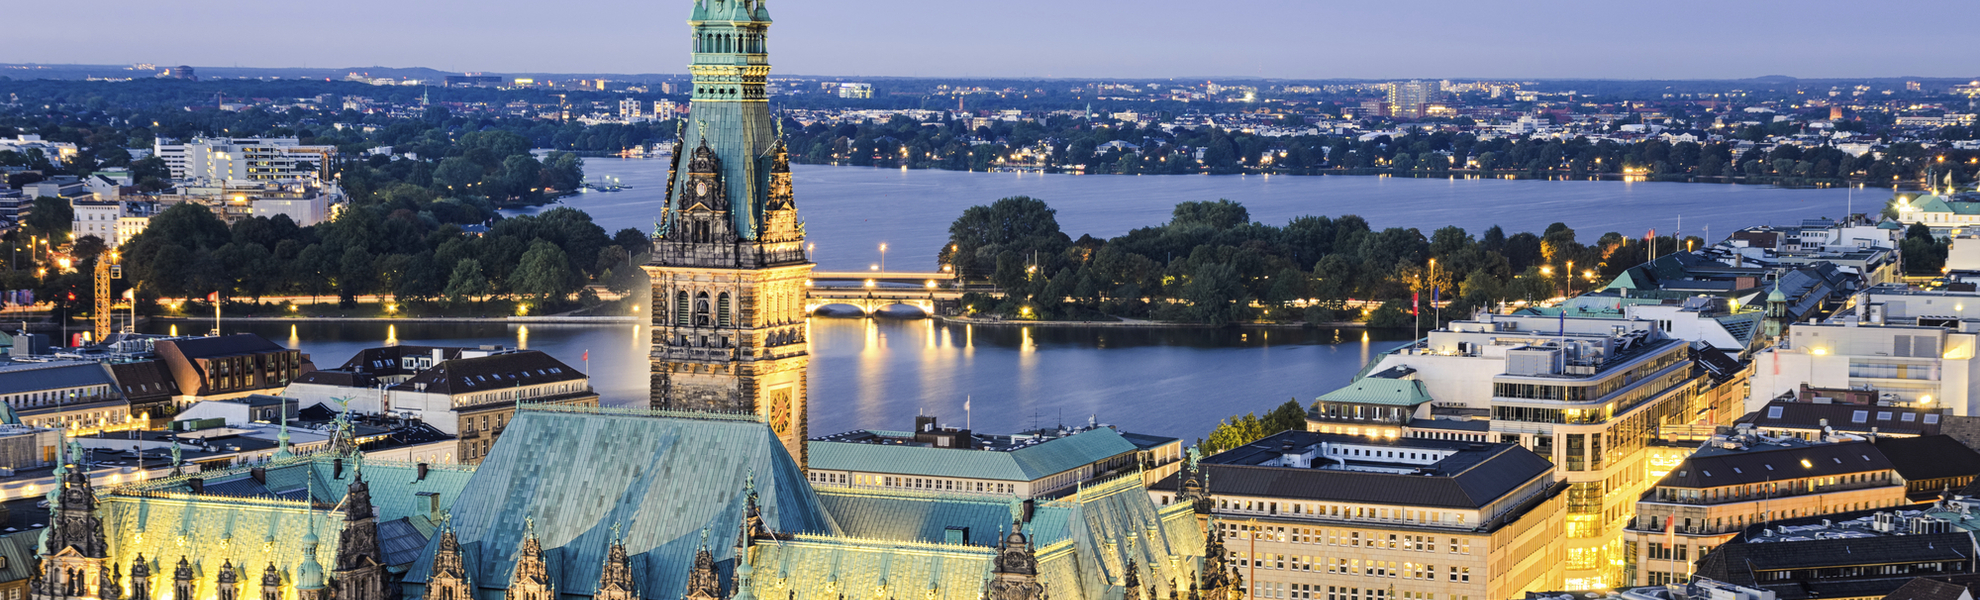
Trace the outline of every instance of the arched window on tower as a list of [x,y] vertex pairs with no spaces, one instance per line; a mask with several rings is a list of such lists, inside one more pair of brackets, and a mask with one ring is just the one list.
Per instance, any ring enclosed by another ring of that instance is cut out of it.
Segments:
[[711,325],[709,295],[705,292],[701,292],[696,295],[694,306],[694,326],[699,327],[706,327]]
[[725,327],[730,327],[732,324],[731,311],[731,301],[730,296],[727,292],[723,292],[718,296],[717,307],[717,312],[718,326]]
[[681,326],[687,326],[691,324],[690,317],[690,309],[689,296],[687,291],[677,291],[674,308],[676,325]]

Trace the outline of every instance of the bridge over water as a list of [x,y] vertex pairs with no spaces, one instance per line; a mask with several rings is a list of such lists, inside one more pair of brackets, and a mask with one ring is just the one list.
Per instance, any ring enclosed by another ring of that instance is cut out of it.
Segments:
[[814,271],[807,282],[806,311],[811,313],[829,305],[842,305],[857,309],[867,316],[893,306],[911,307],[931,316],[956,310],[965,291],[960,282],[952,273],[942,272],[827,271]]

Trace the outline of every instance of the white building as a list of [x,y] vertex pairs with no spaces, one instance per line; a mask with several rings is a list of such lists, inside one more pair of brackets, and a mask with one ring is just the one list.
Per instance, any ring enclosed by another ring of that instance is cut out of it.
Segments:
[[77,238],[96,236],[111,248],[116,248],[147,228],[150,220],[158,211],[156,203],[124,202],[113,200],[78,200],[72,202],[73,214],[72,231]]
[[865,83],[840,83],[837,89],[837,93],[840,98],[851,99],[869,99],[873,97],[873,88],[871,84]]
[[278,215],[286,215],[299,226],[306,227],[329,220],[333,198],[327,194],[314,193],[301,197],[293,197],[257,198],[251,201],[251,212],[253,216],[272,218]]
[[326,169],[329,159],[336,154],[335,146],[304,146],[295,138],[214,138],[196,137],[184,143],[160,138],[155,143],[154,152],[168,165],[173,180],[248,181],[274,181],[317,178]]
[[1746,409],[1755,411],[1771,399],[1796,390],[1803,384],[1817,388],[1877,389],[1883,402],[1896,406],[1940,407],[1960,416],[1980,414],[1971,386],[1980,377],[1980,364],[1972,360],[1980,333],[1980,315],[1969,319],[1962,315],[1969,302],[1980,313],[1980,293],[1910,291],[1894,286],[1879,286],[1856,296],[1857,311],[1837,316],[1824,323],[1795,323],[1779,345],[1757,354]]

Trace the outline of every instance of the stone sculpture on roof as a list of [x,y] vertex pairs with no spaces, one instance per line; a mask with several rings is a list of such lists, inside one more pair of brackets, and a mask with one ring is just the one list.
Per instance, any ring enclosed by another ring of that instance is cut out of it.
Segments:
[[601,571],[600,580],[593,597],[594,600],[639,600],[633,573],[628,554],[619,533],[619,527],[616,523],[613,528],[613,538],[608,548]]
[[[1023,532],[1023,519],[1014,517],[1010,532],[1002,538],[993,567],[991,580],[985,585],[985,600],[1045,600],[1047,596],[1044,586],[1037,581],[1038,565],[1033,544]],[[1021,514],[1022,508],[1020,503],[1013,511]]]
[[556,600],[555,585],[548,573],[548,568],[540,542],[536,535],[533,517],[526,519],[523,541],[515,559],[515,566],[510,580],[507,598],[511,600]]
[[282,576],[273,563],[269,562],[264,569],[261,580],[261,600],[282,600]]
[[426,600],[471,600],[469,585],[460,546],[450,522],[443,521],[440,540],[434,555],[430,578],[427,583],[425,596]]
[[695,555],[684,595],[684,600],[722,600],[720,577],[712,555],[707,546],[707,533],[704,529],[702,545]]
[[334,570],[331,577],[336,600],[386,600],[387,587],[384,558],[379,539],[376,515],[361,465],[353,468],[353,476],[344,501],[345,521],[339,540]]
[[218,600],[238,600],[238,585],[239,581],[238,574],[230,559],[224,560],[217,578],[216,592]]

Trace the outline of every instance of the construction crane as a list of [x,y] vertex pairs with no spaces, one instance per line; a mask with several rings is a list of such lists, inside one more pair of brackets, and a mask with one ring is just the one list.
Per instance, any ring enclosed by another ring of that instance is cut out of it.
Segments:
[[118,255],[114,250],[99,256],[94,269],[95,291],[95,306],[92,315],[96,343],[103,343],[111,333],[113,296],[111,290],[111,280],[122,278],[122,269],[118,261]]

